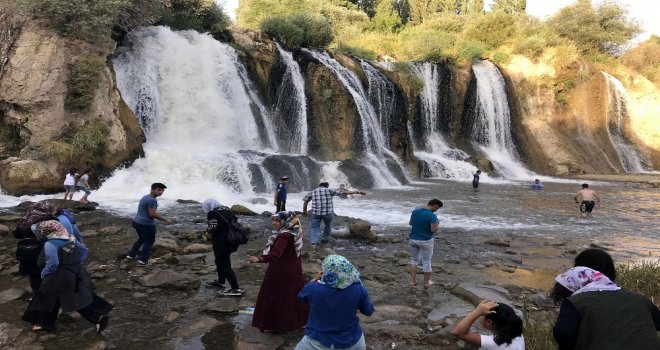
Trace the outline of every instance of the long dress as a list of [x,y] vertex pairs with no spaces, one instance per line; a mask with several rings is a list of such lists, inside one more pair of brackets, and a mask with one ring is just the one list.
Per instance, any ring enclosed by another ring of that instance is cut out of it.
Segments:
[[252,326],[257,327],[260,331],[269,330],[279,333],[285,333],[302,328],[307,323],[308,313],[308,305],[296,297],[304,285],[301,260],[296,254],[294,243],[294,236],[287,232],[283,232],[276,237],[268,254],[260,257],[261,261],[270,263],[268,267],[261,286],[257,300],[252,322]]

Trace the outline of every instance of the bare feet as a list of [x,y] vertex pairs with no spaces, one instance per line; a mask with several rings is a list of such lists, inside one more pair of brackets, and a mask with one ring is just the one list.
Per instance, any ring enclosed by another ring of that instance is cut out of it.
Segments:
[[430,280],[429,281],[425,283],[424,288],[425,289],[427,289],[434,284],[434,282]]
[[417,285],[417,283],[412,281],[410,282],[409,283],[410,288],[415,288]]

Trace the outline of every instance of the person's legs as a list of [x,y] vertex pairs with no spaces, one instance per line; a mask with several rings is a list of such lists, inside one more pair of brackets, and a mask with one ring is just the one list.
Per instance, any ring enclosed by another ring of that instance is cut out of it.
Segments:
[[422,261],[424,276],[424,287],[427,288],[434,283],[431,281],[432,261],[431,263],[434,247],[434,239],[431,239],[427,241],[420,241],[420,257]]
[[141,225],[134,223],[136,222],[132,222],[132,226],[136,231],[138,238],[134,243],[128,253],[127,256],[131,258],[135,258],[140,248],[143,244],[144,240],[142,236],[142,233],[139,227]]
[[345,350],[366,350],[366,344],[364,334],[362,334],[359,340],[353,345]]
[[151,250],[155,241],[156,228],[155,226],[141,225],[143,228],[143,232],[142,234],[143,240],[141,256],[139,260],[144,263],[148,263],[149,261]]
[[321,238],[322,243],[323,242],[328,242],[330,238],[332,227],[332,223],[334,214],[330,212],[330,214],[323,215],[322,217],[324,224],[323,234]]
[[91,191],[86,187],[82,187],[84,194],[79,201],[84,202],[82,203],[86,203],[88,202],[87,198],[90,193],[91,195]]
[[419,262],[419,258],[420,250],[419,246],[415,240],[410,240],[409,245],[411,257],[409,268],[410,276],[409,284],[412,288],[417,285],[416,277],[417,275],[417,265]]
[[322,215],[318,215],[312,214],[311,219],[311,224],[310,239],[312,244],[319,244],[320,240],[320,224],[322,219]]
[[587,213],[586,201],[582,201],[580,205],[580,209],[581,215],[582,217],[586,217]]

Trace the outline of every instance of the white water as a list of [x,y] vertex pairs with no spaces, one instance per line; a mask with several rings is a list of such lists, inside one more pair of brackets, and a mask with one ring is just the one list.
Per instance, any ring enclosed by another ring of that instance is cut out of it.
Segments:
[[[425,83],[420,95],[421,109],[421,116],[423,123],[423,142],[413,142],[414,155],[428,165],[431,177],[452,179],[468,181],[472,179],[472,175],[478,170],[475,166],[465,161],[470,155],[458,149],[450,147],[440,132],[439,128],[440,122],[440,102],[439,88],[442,83],[439,69],[435,64],[424,62],[422,63],[410,63],[411,70]],[[409,134],[414,137],[409,125]],[[421,149],[414,145],[423,144]]]
[[518,179],[525,180],[539,176],[526,168],[519,159],[516,151],[511,133],[511,117],[507,98],[505,81],[496,66],[489,61],[484,60],[474,63],[472,67],[477,83],[477,105],[478,111],[473,132],[473,139],[479,140],[479,149],[484,153],[485,157],[491,161],[499,174],[508,179]]
[[642,173],[650,171],[647,160],[643,156],[640,151],[625,135],[625,124],[629,118],[627,105],[628,101],[627,92],[619,80],[605,72],[600,72],[605,76],[608,93],[608,97],[607,120],[606,124],[610,140],[618,155],[624,170],[628,173]]
[[353,97],[360,116],[362,134],[362,138],[365,148],[365,156],[362,160],[362,164],[369,169],[372,176],[373,176],[376,187],[384,187],[401,185],[401,182],[388,170],[385,160],[386,157],[393,159],[404,169],[401,162],[397,156],[387,148],[385,138],[380,126],[379,120],[373,107],[370,103],[367,95],[359,79],[355,73],[342,66],[325,52],[320,52],[306,49],[302,49],[323,64],[332,71]]
[[389,145],[389,133],[392,120],[397,116],[394,116],[394,109],[395,101],[394,90],[395,88],[393,83],[379,71],[370,64],[364,61],[360,60],[361,65],[367,77],[369,85],[367,92],[371,103],[377,114],[384,137],[386,145]]
[[307,154],[308,144],[307,146],[308,134],[307,113],[304,80],[298,64],[293,58],[292,53],[285,50],[277,42],[276,44],[280,57],[286,66],[286,70],[283,76],[281,85],[278,92],[278,97],[275,108],[275,115],[284,109],[283,104],[294,104],[285,110],[295,110],[296,114],[293,125],[283,131],[289,139],[291,147],[286,151],[296,154]]

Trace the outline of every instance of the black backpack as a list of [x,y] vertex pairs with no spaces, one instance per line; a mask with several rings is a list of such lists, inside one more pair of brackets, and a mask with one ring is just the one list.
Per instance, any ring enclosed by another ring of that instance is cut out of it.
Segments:
[[227,207],[217,211],[219,215],[228,224],[227,241],[234,245],[241,245],[247,243],[249,240],[249,234],[247,230],[240,224],[234,215],[231,220],[228,220],[222,212],[224,210],[230,211]]

